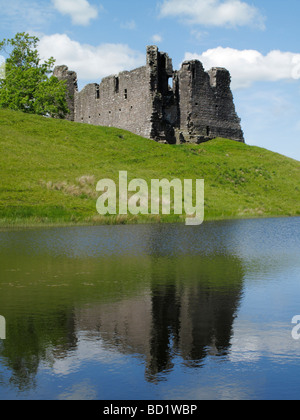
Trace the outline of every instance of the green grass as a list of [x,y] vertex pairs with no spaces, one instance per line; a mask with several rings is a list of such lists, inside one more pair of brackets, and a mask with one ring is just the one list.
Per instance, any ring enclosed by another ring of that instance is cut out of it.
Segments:
[[95,188],[98,180],[109,177],[117,182],[121,170],[128,172],[129,180],[136,178],[145,179],[150,186],[150,179],[205,179],[205,220],[238,218],[289,216],[300,216],[300,162],[258,147],[250,146],[224,139],[218,139],[199,145],[182,145],[178,146],[164,145],[140,137],[120,129],[93,126],[65,121],[51,119],[0,109],[0,226],[17,226],[75,224],[170,222],[183,221],[179,216],[116,216],[106,217],[98,215],[96,209],[96,200],[99,195]]

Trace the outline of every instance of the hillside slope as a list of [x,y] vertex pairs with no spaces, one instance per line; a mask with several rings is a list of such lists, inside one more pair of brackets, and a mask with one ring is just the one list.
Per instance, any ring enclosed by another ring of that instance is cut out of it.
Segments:
[[45,118],[2,109],[0,115],[0,226],[64,223],[121,223],[137,221],[180,221],[177,216],[154,217],[150,216],[134,216],[100,217],[96,211],[96,201],[99,194],[95,189],[98,180],[108,178],[118,181],[119,171],[128,171],[129,180],[135,178],[145,179],[149,184],[151,179],[205,179],[205,220],[214,219],[300,215],[300,162],[291,159],[264,149],[224,139],[217,139],[201,145],[189,145],[173,146],[159,144],[119,129],[93,126]]

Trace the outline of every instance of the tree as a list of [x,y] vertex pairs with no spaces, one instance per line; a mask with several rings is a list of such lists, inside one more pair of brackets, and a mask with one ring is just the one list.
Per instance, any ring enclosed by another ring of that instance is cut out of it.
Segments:
[[[37,48],[38,38],[25,33],[17,33],[13,39],[4,39],[0,44],[0,51],[3,50],[9,56],[6,61],[5,72],[5,78],[0,80],[0,107],[8,108],[25,112],[54,117],[63,118],[69,112],[66,100],[66,86],[64,82],[51,75],[55,61],[53,57],[41,62]],[[10,52],[5,49],[9,48]]]

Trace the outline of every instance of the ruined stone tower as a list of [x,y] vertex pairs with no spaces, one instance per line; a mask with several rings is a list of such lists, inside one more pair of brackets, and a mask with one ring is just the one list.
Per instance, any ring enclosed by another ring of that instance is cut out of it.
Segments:
[[66,96],[67,104],[69,109],[69,113],[66,118],[74,122],[75,118],[75,96],[78,90],[77,79],[77,75],[74,71],[69,71],[67,66],[64,65],[55,67],[53,74],[56,77],[60,80],[62,80],[66,82],[67,92],[67,98]]
[[103,79],[100,84],[90,84],[86,86],[79,92],[77,86],[77,75],[65,66],[60,66],[55,68],[54,74],[58,79],[67,81],[67,101],[71,113],[66,117],[72,121],[87,123],[95,125],[118,127],[156,141],[177,144],[185,142],[194,143],[200,143],[218,137],[224,137],[244,143],[244,138],[239,118],[235,110],[230,84],[231,79],[228,70],[221,68],[213,68],[207,73],[200,62],[196,60],[185,61],[179,71],[174,71],[172,61],[168,54],[160,52],[156,46],[148,46],[147,51],[146,65],[129,72],[127,71]]

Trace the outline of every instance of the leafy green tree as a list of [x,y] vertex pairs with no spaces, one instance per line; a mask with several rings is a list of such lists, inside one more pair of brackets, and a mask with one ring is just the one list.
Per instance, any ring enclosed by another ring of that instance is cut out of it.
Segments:
[[52,117],[63,118],[69,112],[66,100],[66,87],[65,82],[57,80],[52,74],[55,61],[53,57],[43,61],[40,59],[38,51],[36,47],[39,39],[26,33],[17,33],[13,39],[4,39],[0,44],[0,51],[3,50],[9,56],[6,61],[5,72],[5,78],[0,80],[0,107],[3,107],[41,115],[49,115]]

